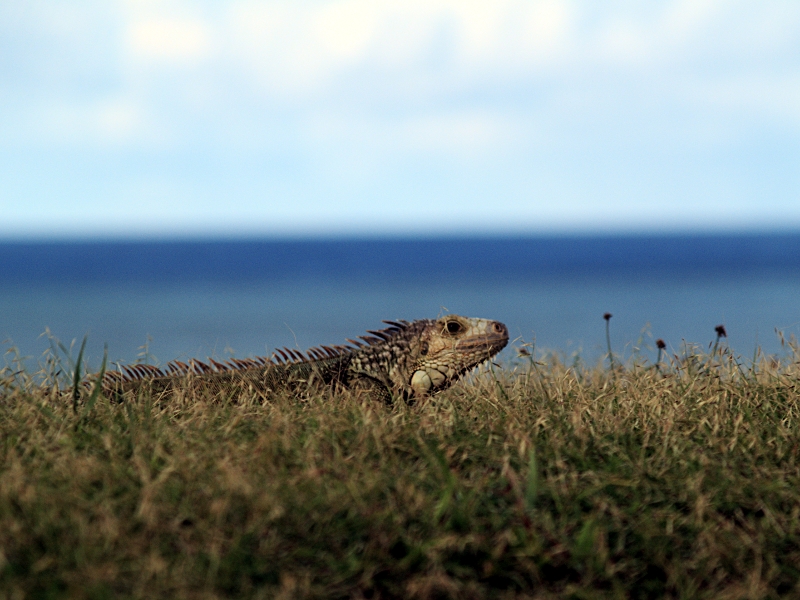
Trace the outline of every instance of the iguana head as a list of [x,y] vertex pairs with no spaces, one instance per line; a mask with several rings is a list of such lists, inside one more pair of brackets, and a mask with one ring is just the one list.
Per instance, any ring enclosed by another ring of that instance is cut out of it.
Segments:
[[436,320],[396,321],[385,321],[390,327],[380,331],[369,331],[373,336],[361,336],[368,346],[349,340],[360,347],[349,358],[349,373],[358,386],[374,390],[378,386],[391,396],[397,395],[407,398],[413,396],[424,397],[447,388],[466,372],[494,356],[508,344],[508,329],[502,322],[449,315]]
[[407,384],[416,396],[424,396],[447,388],[466,372],[496,355],[507,345],[509,338],[508,329],[504,324],[497,321],[449,315],[433,321],[427,321],[428,325],[420,333],[417,346],[412,353],[415,357],[414,363],[407,366]]

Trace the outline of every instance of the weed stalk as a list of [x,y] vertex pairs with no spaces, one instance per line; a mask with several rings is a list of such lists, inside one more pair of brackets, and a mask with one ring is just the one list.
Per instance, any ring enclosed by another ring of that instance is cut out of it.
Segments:
[[605,330],[606,328],[606,338],[608,351],[608,355],[609,367],[612,374],[612,378],[615,379],[615,367],[612,350],[610,336],[610,320],[613,315],[607,311],[603,316],[606,323]]

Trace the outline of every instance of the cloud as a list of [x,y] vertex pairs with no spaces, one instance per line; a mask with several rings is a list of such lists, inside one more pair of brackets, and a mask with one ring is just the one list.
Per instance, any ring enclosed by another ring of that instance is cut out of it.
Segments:
[[178,63],[200,60],[208,56],[211,45],[209,27],[199,19],[156,18],[131,22],[128,27],[127,44],[130,52],[134,59]]
[[[666,215],[701,217],[724,204],[739,215],[791,213],[800,224],[791,159],[797,158],[800,129],[800,55],[795,51],[800,5],[768,0],[758,5],[717,0],[672,0],[660,3],[607,2],[601,5],[585,0],[390,0],[378,3],[368,0],[186,2],[179,0],[78,1],[48,7],[12,0],[0,6],[0,35],[5,61],[0,60],[0,154],[17,159],[5,180],[15,199],[86,197],[85,204],[114,212],[113,199],[157,198],[136,227],[175,216],[178,207],[202,197],[194,223],[264,223],[280,209],[282,227],[306,223],[309,211],[325,215],[320,222],[363,223],[363,215],[397,223],[401,203],[412,201],[417,215],[445,215],[463,206],[464,222],[484,223],[485,197],[495,194],[498,222],[592,223],[600,220],[663,223]],[[217,202],[232,188],[256,202]],[[757,200],[758,190],[772,184],[770,199]],[[324,197],[338,198],[335,210],[324,203]],[[75,156],[84,157],[81,169],[73,168]],[[84,208],[88,220],[101,211]]]

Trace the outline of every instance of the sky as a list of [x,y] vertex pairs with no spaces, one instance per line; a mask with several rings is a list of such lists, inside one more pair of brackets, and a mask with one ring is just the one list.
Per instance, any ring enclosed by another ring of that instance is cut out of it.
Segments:
[[527,234],[800,229],[800,3],[795,1],[667,0],[657,2],[542,0],[290,0],[278,1],[69,0],[62,2],[6,0],[0,3],[0,239],[278,236]]

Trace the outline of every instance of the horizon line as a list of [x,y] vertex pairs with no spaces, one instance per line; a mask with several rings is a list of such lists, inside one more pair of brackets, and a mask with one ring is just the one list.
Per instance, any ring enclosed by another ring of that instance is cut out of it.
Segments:
[[36,244],[147,243],[209,243],[296,242],[327,242],[430,241],[475,241],[580,239],[705,238],[764,237],[783,237],[800,236],[800,226],[788,227],[716,228],[623,229],[619,230],[598,229],[576,230],[572,229],[528,231],[457,231],[433,233],[428,231],[418,232],[389,232],[370,234],[361,231],[324,233],[306,232],[245,232],[239,233],[217,232],[186,232],[167,234],[161,232],[108,235],[85,234],[81,235],[23,235],[7,236],[0,234],[0,245]]

